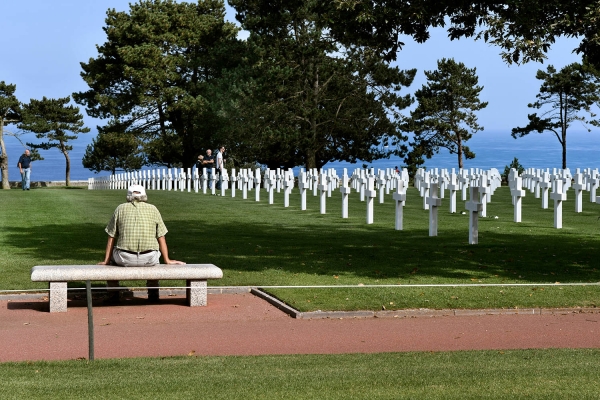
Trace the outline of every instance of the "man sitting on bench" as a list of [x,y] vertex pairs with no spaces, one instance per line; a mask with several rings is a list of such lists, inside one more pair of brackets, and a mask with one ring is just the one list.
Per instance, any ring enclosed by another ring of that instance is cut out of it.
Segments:
[[[183,262],[170,259],[168,255],[168,249],[165,236],[168,231],[157,208],[153,205],[147,203],[147,197],[144,186],[139,185],[131,185],[127,193],[127,202],[122,204],[117,207],[105,230],[108,235],[108,240],[104,260],[98,265],[116,265],[126,267],[149,267],[159,264],[161,253],[165,264],[186,264]],[[120,299],[120,291],[116,291],[108,299],[108,303],[118,303]],[[158,289],[149,290],[148,300],[153,301],[158,300]],[[158,288],[158,280],[148,280],[147,287]],[[106,281],[109,287],[119,287],[119,281]]]

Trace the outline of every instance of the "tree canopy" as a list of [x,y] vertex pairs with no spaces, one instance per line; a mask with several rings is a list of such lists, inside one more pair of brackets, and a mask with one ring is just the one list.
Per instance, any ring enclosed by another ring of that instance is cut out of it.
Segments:
[[541,110],[541,115],[534,113],[528,115],[529,123],[524,127],[517,127],[512,129],[512,138],[522,137],[532,132],[542,133],[548,131],[553,133],[561,145],[562,149],[562,169],[567,168],[567,132],[573,122],[580,121],[583,125],[587,122],[596,126],[600,125],[600,120],[595,119],[596,115],[592,110],[592,106],[600,101],[600,75],[596,69],[587,64],[574,63],[564,67],[558,72],[554,66],[549,65],[546,71],[537,70],[536,78],[542,81],[539,92],[536,96],[537,100],[533,103],[529,103],[527,107]]
[[302,0],[265,5],[260,2],[245,0],[232,0],[231,4],[237,11],[237,18],[250,34],[248,41],[251,61],[239,77],[245,81],[252,80],[252,86],[247,85],[238,102],[237,112],[232,119],[239,122],[235,128],[236,135],[242,135],[244,144],[259,162],[274,167],[291,167],[302,165],[308,168],[318,168],[331,161],[340,160],[354,162],[359,159],[367,161],[388,156],[392,153],[384,144],[397,140],[400,135],[396,123],[400,116],[400,111],[411,104],[410,96],[398,94],[401,89],[411,84],[416,70],[402,71],[386,64],[379,54],[358,46],[340,46],[327,30],[321,17],[314,9],[315,2]]
[[116,119],[128,126],[128,131],[150,146],[147,150],[154,155],[148,159],[158,164],[191,166],[202,149],[212,146],[220,127],[220,120],[210,105],[214,85],[224,70],[239,59],[237,32],[235,25],[224,21],[225,10],[223,2],[218,0],[204,0],[194,4],[169,0],[142,0],[138,3],[130,4],[129,12],[118,12],[113,9],[107,11],[105,31],[108,40],[97,48],[99,56],[81,64],[83,71],[81,75],[91,90],[74,94],[75,101],[86,106],[87,113],[94,117]]
[[421,43],[429,39],[429,29],[437,27],[447,27],[448,37],[453,40],[468,37],[480,38],[499,47],[504,61],[509,62],[543,61],[545,54],[559,36],[580,38],[579,44],[574,50],[586,57],[593,65],[600,66],[600,8],[596,0],[563,1],[559,0],[517,0],[495,1],[482,0],[474,1],[452,0],[335,0],[320,6],[333,35],[344,43],[359,43],[372,46],[386,53],[388,60],[395,59],[398,50],[402,48],[402,36],[406,35]]
[[[484,129],[478,125],[475,112],[486,107],[488,103],[480,101],[479,96],[484,87],[479,86],[475,68],[469,69],[463,63],[450,59],[442,59],[437,62],[438,70],[424,71],[428,81],[415,94],[418,104],[404,124],[404,129],[414,133],[412,145],[414,151],[429,158],[441,148],[447,148],[451,154],[457,154],[458,168],[463,168],[463,156],[468,159],[474,158],[475,154],[464,144],[477,132]],[[417,158],[413,153],[406,161]]]
[[144,158],[141,152],[141,145],[140,140],[131,133],[126,131],[126,127],[116,121],[112,121],[107,126],[98,126],[98,136],[87,146],[82,162],[84,167],[97,173],[101,171],[109,171],[114,175],[117,170],[129,171],[140,169],[144,164]]
[[84,126],[83,117],[78,107],[69,104],[71,99],[68,95],[66,98],[53,99],[49,99],[45,97],[41,100],[31,99],[31,101],[23,106],[23,116],[22,120],[19,124],[19,128],[34,133],[38,139],[46,139],[46,142],[38,143],[27,143],[31,148],[36,149],[48,150],[52,148],[56,148],[64,155],[66,163],[65,176],[66,186],[70,186],[70,161],[69,152],[73,147],[66,142],[77,138],[78,133],[86,133],[91,130]]

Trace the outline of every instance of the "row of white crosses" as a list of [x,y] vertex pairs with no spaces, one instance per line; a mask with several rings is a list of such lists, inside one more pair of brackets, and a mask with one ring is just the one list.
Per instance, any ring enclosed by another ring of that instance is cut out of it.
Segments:
[[[326,199],[331,196],[331,191],[339,188],[342,195],[342,218],[348,218],[348,199],[353,187],[360,194],[361,200],[366,202],[366,223],[372,225],[374,218],[373,212],[375,199],[379,193],[380,202],[383,203],[384,194],[394,190],[393,197],[396,203],[396,218],[395,229],[402,230],[403,210],[406,199],[406,189],[408,185],[408,173],[405,168],[400,175],[391,169],[381,171],[357,169],[350,178],[345,168],[342,178],[337,177],[334,169],[300,171],[298,182],[301,198],[301,209],[306,210],[306,196],[307,190],[313,189],[313,194],[319,194],[320,213],[326,214]],[[145,170],[119,174],[110,177],[90,180],[91,188],[124,189],[135,183],[154,190],[186,190],[190,193],[192,186],[197,194],[201,189],[205,195],[209,186],[212,194],[216,194],[214,182],[210,182],[205,170],[201,176],[197,171],[172,169]],[[230,175],[224,170],[221,194],[224,195],[229,181],[231,185],[231,194],[234,198],[237,190],[242,190],[242,197],[246,200],[248,191],[255,189],[256,201],[260,201],[260,187],[262,182],[269,196],[269,204],[274,204],[274,191],[284,189],[284,206],[289,207],[289,196],[295,184],[295,178],[292,170],[266,170],[262,180],[259,168],[255,170],[243,169],[237,172],[233,168]],[[437,234],[437,217],[431,216],[430,234]],[[432,206],[432,215],[437,215],[435,212],[441,200],[436,201],[429,200]],[[213,169],[211,176],[215,176]]]
[[478,187],[478,191],[482,204],[481,216],[485,218],[487,211],[486,203],[491,202],[491,197],[495,191],[501,184],[501,178],[497,169],[493,168],[487,171],[474,168],[468,169],[460,169],[457,174],[454,168],[450,173],[447,169],[426,171],[422,169],[417,170],[414,181],[415,185],[423,199],[423,208],[428,211],[429,205],[426,200],[430,195],[431,185],[435,183],[440,192],[440,198],[445,198],[445,190],[449,190],[450,199],[449,203],[450,213],[456,213],[456,193],[462,191],[462,200],[466,201],[468,192],[470,187]]
[[176,168],[144,170],[137,171],[125,172],[105,177],[93,178],[88,178],[88,189],[114,189],[118,190],[125,189],[133,184],[138,184],[144,186],[144,188],[154,190],[179,190],[184,191],[185,189],[189,192],[191,187],[190,182],[192,179],[191,169],[187,168],[187,172],[182,168],[179,169]]
[[[478,216],[486,217],[486,204],[491,201],[491,196],[501,183],[500,175],[496,169],[485,171],[477,169],[460,169],[458,175],[454,169],[450,172],[446,170],[439,170],[435,169],[430,171],[418,169],[415,179],[415,185],[423,199],[423,208],[429,211],[429,236],[437,236],[438,220],[438,211],[446,190],[449,191],[450,213],[456,213],[456,198],[457,192],[462,191],[463,202],[468,191],[470,200],[466,202],[465,207],[469,213],[469,244],[478,244]],[[402,201],[402,197],[398,195],[398,201]]]
[[[373,224],[374,199],[379,195],[382,204],[384,195],[393,190],[393,198],[396,204],[395,230],[403,230],[403,209],[406,199],[406,189],[408,185],[408,173],[405,169],[399,174],[390,169],[383,171],[356,169],[349,177],[345,168],[341,179],[332,168],[326,171],[313,169],[305,172],[302,168],[297,180],[300,193],[301,210],[306,210],[306,197],[309,190],[319,197],[320,212],[325,215],[327,197],[331,197],[332,190],[339,189],[342,196],[342,218],[348,218],[348,199],[353,189],[359,193],[361,201],[366,201],[366,224]],[[498,170],[462,169],[458,171],[436,170],[427,171],[419,169],[415,177],[415,185],[423,198],[423,208],[429,211],[429,236],[437,236],[438,220],[438,210],[447,190],[449,194],[450,213],[456,213],[456,192],[462,192],[463,201],[469,193],[465,207],[469,213],[469,243],[474,244],[478,243],[478,217],[486,217],[486,206],[500,181]],[[529,169],[520,176],[512,169],[508,178],[514,209],[514,222],[521,222],[522,199],[527,189],[542,198],[542,208],[548,208],[548,197],[554,201],[554,228],[562,228],[562,204],[566,199],[566,193],[571,185],[571,173],[567,170],[539,170]],[[207,192],[208,180],[206,171],[200,176],[194,171],[173,168],[128,172],[104,178],[90,179],[90,189],[124,189],[135,182],[149,189],[191,191],[192,184],[196,193],[202,188],[203,194]],[[249,191],[255,190],[255,200],[260,202],[260,188],[262,183],[269,196],[269,204],[274,204],[274,191],[284,191],[284,206],[289,207],[289,197],[295,185],[295,177],[291,169],[266,170],[262,178],[260,170],[242,169],[237,172],[233,168],[230,175],[224,170],[221,194],[225,194],[229,181],[231,185],[231,196],[235,197],[236,190],[242,190],[242,197],[246,199]],[[595,195],[600,182],[599,171],[590,169],[582,171],[578,170],[574,177],[575,204],[576,212],[581,212],[582,191],[590,190],[590,200],[600,201]],[[215,186],[211,185],[211,192],[215,195]]]
[[[542,199],[542,209],[548,209],[548,197],[554,201],[554,226],[557,230],[562,228],[562,210],[563,202],[567,200],[567,191],[571,186],[572,179],[574,182],[572,186],[574,191],[575,203],[575,212],[579,213],[582,212],[582,204],[583,190],[590,190],[590,201],[597,202],[595,191],[598,185],[597,178],[597,171],[586,170],[583,174],[578,168],[576,174],[572,177],[568,169],[551,171],[533,170],[525,171],[520,177],[515,169],[511,169],[508,179],[515,210],[514,222],[521,222],[521,198],[525,196],[525,191],[521,187],[525,184],[536,196],[534,197]],[[524,184],[523,175],[528,180]],[[550,187],[553,191],[548,195]]]

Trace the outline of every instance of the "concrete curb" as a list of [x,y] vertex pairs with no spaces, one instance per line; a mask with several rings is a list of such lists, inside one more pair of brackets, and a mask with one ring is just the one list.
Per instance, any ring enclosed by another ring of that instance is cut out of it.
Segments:
[[250,293],[266,301],[275,307],[294,318],[298,318],[298,314],[300,314],[298,311],[276,298],[262,291],[258,288],[251,288]]
[[585,313],[596,314],[600,313],[600,308],[537,308],[515,309],[411,309],[374,311],[326,311],[300,312],[292,307],[263,291],[258,288],[252,288],[249,292],[263,299],[282,311],[296,319],[325,319],[362,318],[414,318],[418,317],[465,316],[506,315],[523,315],[576,314]]
[[[234,287],[207,287],[208,294],[239,294],[250,293],[264,300],[285,313],[296,319],[338,319],[361,318],[402,318],[463,316],[508,315],[548,315],[559,314],[563,315],[572,314],[600,314],[600,308],[534,308],[512,309],[413,309],[370,311],[366,310],[360,311],[325,311],[301,312],[256,287],[244,286]],[[46,292],[33,293],[0,294],[0,301],[31,300],[41,300],[48,297]],[[185,289],[160,289],[161,298],[173,295],[185,296]],[[147,290],[141,289],[134,289],[129,291],[133,297],[147,297]],[[85,289],[69,291],[70,296],[84,295]],[[96,293],[105,294],[104,290]]]

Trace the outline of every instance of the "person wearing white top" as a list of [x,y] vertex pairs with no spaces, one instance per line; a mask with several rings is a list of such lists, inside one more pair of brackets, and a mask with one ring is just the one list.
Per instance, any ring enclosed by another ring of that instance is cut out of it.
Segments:
[[221,190],[223,178],[223,171],[225,160],[223,157],[225,150],[225,146],[220,146],[218,154],[217,152],[216,161],[216,168],[217,172],[219,175],[219,177],[216,188],[217,190]]

